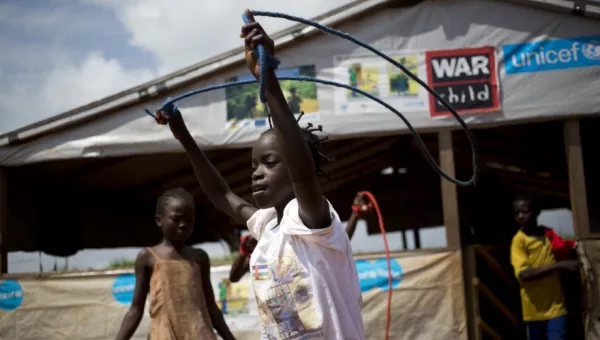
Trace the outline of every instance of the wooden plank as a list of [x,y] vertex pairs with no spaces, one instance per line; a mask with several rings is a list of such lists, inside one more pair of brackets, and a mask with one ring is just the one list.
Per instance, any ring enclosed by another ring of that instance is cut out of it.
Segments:
[[503,280],[508,288],[512,290],[515,294],[519,294],[520,289],[510,278],[506,272],[494,257],[486,250],[482,246],[476,245],[474,247],[476,254],[480,256],[488,265],[491,269],[495,271],[498,276]]
[[7,273],[7,265],[8,261],[6,247],[3,246],[5,232],[8,230],[8,190],[7,186],[8,182],[7,177],[7,169],[0,167],[0,275]]
[[[459,212],[456,185],[441,177],[442,206],[447,243],[447,247],[453,249],[459,249],[461,246],[460,231]],[[452,141],[452,132],[448,130],[438,133],[438,138],[440,165],[441,169],[451,177],[455,177],[455,172],[454,155]]]
[[[421,249],[421,245],[420,230],[419,228],[415,228],[414,230],[413,228],[413,233],[414,243],[415,249]],[[453,249],[452,247],[449,248]]]
[[575,119],[566,121],[564,127],[565,146],[569,179],[569,189],[575,236],[577,240],[590,234],[590,227],[584,169],[579,120]]
[[520,329],[521,325],[518,320],[513,314],[507,306],[486,286],[477,278],[474,279],[474,284],[478,291],[482,293],[488,300],[490,302],[511,322],[515,327],[515,328]]
[[475,287],[476,273],[476,258],[473,245],[468,247],[464,247],[462,251],[462,258],[463,280],[465,296],[465,305],[467,324],[468,339],[475,340],[481,340],[482,336],[480,327],[478,327],[478,321],[480,313],[479,304],[479,296]]
[[493,330],[483,319],[479,318],[478,318],[477,322],[478,328],[484,331],[489,336],[493,339],[496,340],[502,340],[502,339],[498,333]]

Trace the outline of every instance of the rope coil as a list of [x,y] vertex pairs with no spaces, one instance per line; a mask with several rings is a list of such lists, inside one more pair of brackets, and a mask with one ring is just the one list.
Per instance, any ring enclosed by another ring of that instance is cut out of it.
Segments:
[[[347,89],[366,97],[378,103],[398,116],[408,128],[415,139],[425,158],[438,174],[455,185],[463,187],[475,185],[479,172],[478,163],[477,146],[475,138],[467,125],[447,101],[403,65],[376,49],[346,33],[325,26],[313,21],[281,13],[260,11],[247,11],[251,16],[263,16],[290,20],[314,27],[322,31],[350,41],[372,52],[400,69],[408,76],[426,90],[447,109],[458,122],[462,129],[466,134],[471,147],[473,172],[471,178],[466,181],[461,181],[450,176],[443,171],[429,151],[421,137],[407,119],[397,110],[382,100],[362,90],[348,85],[327,80],[307,77],[277,77],[278,80],[308,81]],[[385,339],[388,340],[391,318],[392,286],[393,280],[391,269],[391,261],[383,219],[380,209],[373,195],[365,191],[360,195],[367,196],[372,203],[376,212],[384,241],[388,271],[388,300]],[[261,102],[266,103],[267,71],[277,69],[280,63],[278,58],[268,53],[262,45],[258,45],[255,52],[259,62],[259,80],[260,90],[259,94]],[[169,115],[179,114],[179,110],[175,104],[179,100],[198,94],[224,88],[249,84],[257,82],[256,80],[248,80],[226,83],[197,89],[166,100],[158,110],[166,111]],[[244,12],[242,19],[247,24],[253,20]],[[149,110],[145,109],[146,113],[154,118],[154,116]]]
[[[463,187],[475,185],[479,174],[477,144],[474,136],[464,121],[451,105],[433,89],[411,72],[406,67],[380,51],[346,33],[331,28],[310,20],[276,12],[254,11],[248,11],[253,16],[263,16],[290,20],[314,27],[320,30],[352,42],[374,53],[400,69],[408,76],[426,90],[447,109],[457,121],[466,134],[470,144],[472,153],[472,177],[466,181],[456,179],[445,173],[431,154],[419,134],[406,118],[398,111],[385,102],[362,90],[341,83],[309,77],[276,77],[281,80],[309,81],[344,88],[362,95],[378,103],[398,116],[411,132],[428,163],[433,167],[437,174],[454,184]],[[202,88],[188,92],[173,98],[168,98],[159,109],[165,111],[171,115],[179,113],[174,102],[201,93],[219,89],[255,83],[256,79],[226,83]],[[260,73],[259,77],[260,91],[260,99],[263,103],[267,100],[265,95],[267,78],[266,73],[270,69],[276,69],[280,62],[278,58],[269,54],[262,45],[258,45],[256,53],[259,60]],[[252,21],[245,12],[242,17],[246,24]],[[145,108],[146,113],[153,117],[155,116]]]

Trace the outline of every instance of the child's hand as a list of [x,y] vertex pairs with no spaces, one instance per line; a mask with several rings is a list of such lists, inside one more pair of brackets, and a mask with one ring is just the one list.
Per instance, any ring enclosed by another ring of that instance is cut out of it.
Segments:
[[250,256],[254,250],[258,242],[258,241],[249,234],[245,236],[244,235],[241,239],[240,246],[240,253],[244,256]]
[[181,114],[178,110],[174,115],[170,116],[166,111],[156,111],[155,115],[155,119],[158,124],[163,125],[168,124],[175,138],[179,140],[189,134],[189,132],[186,127]]
[[246,15],[251,19],[251,23],[243,25],[240,37],[245,39],[245,57],[247,65],[252,74],[258,79],[259,78],[260,70],[257,53],[253,50],[260,44],[263,45],[266,51],[272,55],[274,55],[274,42],[264,31],[260,24],[254,21],[254,19],[249,10],[246,10]]
[[371,210],[372,206],[362,194],[358,192],[353,202],[353,205],[360,208],[361,213],[365,213]]
[[251,237],[250,237],[245,240],[245,246],[248,252],[251,253],[253,252],[257,244],[257,240],[255,238]]

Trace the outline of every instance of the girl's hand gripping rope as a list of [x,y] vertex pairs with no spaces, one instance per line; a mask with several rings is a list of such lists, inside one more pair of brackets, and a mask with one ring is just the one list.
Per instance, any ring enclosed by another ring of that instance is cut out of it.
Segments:
[[164,109],[160,109],[156,111],[154,117],[157,123],[161,125],[168,125],[175,138],[180,141],[184,138],[189,136],[189,132],[187,128],[180,112],[176,106],[172,103],[173,107],[171,113]]
[[260,25],[255,21],[251,11],[247,9],[243,15],[244,24],[240,37],[245,39],[245,47],[246,45],[245,57],[247,65],[251,72],[258,81],[260,86],[259,91],[260,99],[262,103],[266,103],[266,90],[269,77],[275,77],[273,70],[277,69],[280,62],[274,55],[275,51],[273,40],[266,34]]
[[269,36],[265,34],[263,29],[259,23],[255,21],[249,10],[244,11],[248,22],[242,27],[242,31],[240,37],[245,39],[245,48],[246,46],[245,57],[246,63],[250,71],[256,79],[260,79],[261,73],[259,55],[259,45],[261,45],[266,53],[273,57],[275,53],[274,42]]
[[368,201],[365,197],[362,192],[359,192],[356,196],[353,202],[352,209],[352,210],[356,215],[358,217],[362,217],[367,213],[372,210],[372,203]]

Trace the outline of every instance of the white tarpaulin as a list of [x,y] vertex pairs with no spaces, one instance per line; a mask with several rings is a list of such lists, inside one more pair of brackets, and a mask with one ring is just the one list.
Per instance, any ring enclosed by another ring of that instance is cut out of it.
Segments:
[[[131,271],[122,271],[118,273],[97,273],[85,276],[64,276],[0,280],[0,339],[83,340],[87,339],[106,340],[113,339],[132,300],[135,278]],[[393,295],[391,309],[390,339],[407,340],[456,339],[466,339],[466,318],[464,310],[464,290],[462,282],[461,256],[459,252],[441,252],[437,253],[408,253],[391,259]],[[258,339],[260,332],[260,321],[248,274],[237,283],[230,283],[228,279],[230,267],[224,266],[211,269],[211,280],[217,303],[224,314],[226,322],[237,339]],[[383,340],[386,319],[388,279],[387,262],[385,258],[355,260],[363,297],[362,311],[366,337],[370,340]],[[149,317],[146,312],[133,339],[147,339],[149,326]]]
[[[402,62],[465,114],[470,125],[558,116],[600,113],[600,21],[568,14],[556,13],[500,1],[480,0],[424,1],[412,8],[388,8],[351,20],[338,27]],[[396,69],[349,42],[329,35],[319,35],[284,48],[278,54],[282,61],[280,74],[289,76],[300,75],[339,81],[359,88],[382,99],[405,114],[409,121],[418,128],[434,128],[457,125],[430,96]],[[43,160],[88,157],[100,157],[181,150],[167,127],[159,126],[143,112],[143,108],[155,109],[164,101],[160,98],[102,117],[71,130],[64,130],[29,143],[0,149],[0,165],[15,165]],[[179,103],[189,128],[199,144],[209,147],[240,147],[253,141],[268,125],[264,117],[265,112],[257,97],[257,86],[248,86],[219,90],[186,99]],[[394,114],[376,104],[353,95],[348,91],[326,86],[291,81],[281,83],[292,109],[308,112],[304,121],[323,125],[324,132],[333,138],[357,134],[382,134],[406,132],[407,128]],[[240,66],[168,94],[174,96],[193,89],[246,77],[249,71]],[[236,18],[231,18],[231,25],[240,25]]]

